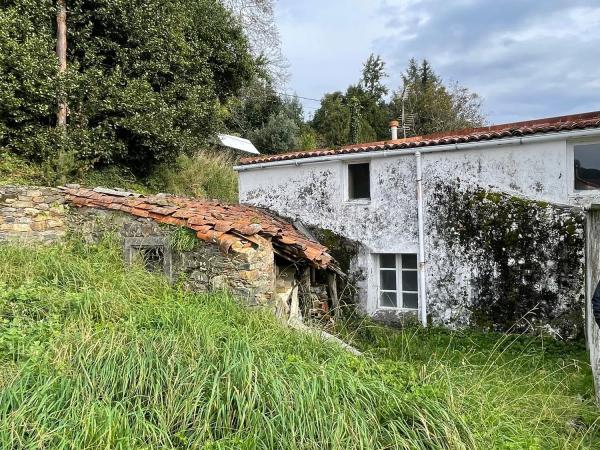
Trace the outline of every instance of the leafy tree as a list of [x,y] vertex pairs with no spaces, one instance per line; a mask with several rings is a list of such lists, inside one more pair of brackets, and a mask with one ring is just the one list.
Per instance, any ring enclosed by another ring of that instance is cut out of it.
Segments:
[[378,102],[382,101],[388,92],[387,87],[383,84],[383,80],[388,76],[385,70],[385,64],[379,55],[371,54],[363,66],[362,75],[360,85],[369,97],[370,96],[374,101]]
[[370,141],[387,138],[388,132],[387,125],[389,113],[385,98],[388,90],[382,82],[387,76],[384,63],[379,56],[370,55],[364,65],[361,78],[357,84],[349,86],[344,94],[340,92],[325,95],[319,108],[315,113],[311,125],[320,136],[321,144],[325,146],[339,146],[350,143]]
[[269,76],[261,76],[254,79],[240,96],[229,102],[229,115],[226,121],[227,127],[230,133],[237,134],[250,139],[261,153],[278,153],[296,149],[300,146],[300,135],[305,127],[302,108],[298,100],[294,96],[286,97],[277,93]]
[[349,104],[350,113],[349,128],[349,143],[358,143],[360,138],[361,124],[361,106],[359,100],[355,97],[351,97]]
[[401,90],[397,92],[391,103],[390,108],[394,117],[401,117],[402,104],[404,96],[405,114],[414,116],[414,122],[412,128],[409,132],[410,135],[421,135],[481,125],[485,121],[481,109],[481,98],[477,95],[455,82],[450,88],[446,87],[441,79],[433,70],[427,60],[423,60],[420,65],[415,59],[411,59],[406,72],[402,76],[403,85]]
[[319,108],[315,112],[311,125],[318,134],[321,144],[328,147],[340,146],[348,143],[349,129],[349,110],[346,103],[346,96],[340,91],[324,95]]
[[255,65],[242,29],[222,5],[212,0],[149,0],[142,2],[130,0],[68,0],[68,71],[65,80],[69,113],[66,138],[58,142],[54,129],[57,94],[57,65],[54,50],[54,6],[52,1],[13,0],[2,2],[0,41],[0,91],[5,99],[0,111],[0,143],[32,158],[43,159],[53,156],[59,142],[87,165],[121,162],[141,171],[184,152],[191,152],[206,142],[221,125],[221,105],[237,93],[253,76]]

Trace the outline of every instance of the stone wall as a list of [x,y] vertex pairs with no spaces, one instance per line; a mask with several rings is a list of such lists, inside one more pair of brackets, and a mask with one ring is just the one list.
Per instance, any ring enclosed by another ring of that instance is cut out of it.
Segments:
[[132,249],[161,247],[165,261],[164,270],[166,275],[175,282],[182,281],[191,290],[202,292],[219,289],[226,289],[250,305],[260,305],[272,303],[275,286],[275,274],[273,250],[269,242],[265,240],[260,247],[254,244],[248,247],[238,248],[233,247],[227,255],[222,254],[217,245],[198,240],[190,229],[187,248],[176,248],[177,236],[188,231],[179,227],[162,225],[148,218],[139,218],[122,212],[85,208],[73,208],[68,218],[69,227],[90,241],[96,241],[106,234],[112,232],[122,240],[126,260],[131,260]]
[[46,242],[54,242],[61,238],[66,232],[65,218],[68,212],[63,195],[57,189],[46,187],[28,187],[0,186],[0,241],[11,239],[32,240]]

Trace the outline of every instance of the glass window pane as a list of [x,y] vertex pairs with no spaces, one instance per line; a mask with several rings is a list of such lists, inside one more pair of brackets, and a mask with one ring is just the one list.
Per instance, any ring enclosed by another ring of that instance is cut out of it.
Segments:
[[382,292],[381,295],[381,306],[386,307],[397,307],[397,297],[396,293],[392,292]]
[[380,254],[380,267],[383,268],[395,268],[396,266],[396,255],[392,254]]
[[370,199],[370,176],[369,163],[361,163],[359,164],[354,164],[348,165],[348,187],[349,189],[348,194],[350,199]]
[[417,255],[415,254],[403,254],[402,257],[402,267],[405,268],[411,268],[416,269],[417,267]]
[[405,308],[414,309],[418,309],[418,294],[414,293],[404,293],[403,296],[403,307]]
[[574,172],[575,190],[587,190],[600,189],[600,144],[588,144],[584,145],[574,145]]
[[380,289],[385,290],[396,290],[396,271],[392,270],[380,270]]
[[418,291],[418,280],[417,271],[402,271],[402,291]]

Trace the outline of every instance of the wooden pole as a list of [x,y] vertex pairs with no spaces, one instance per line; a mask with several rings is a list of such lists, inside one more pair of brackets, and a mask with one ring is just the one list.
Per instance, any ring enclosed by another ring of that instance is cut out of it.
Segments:
[[334,318],[339,318],[341,312],[340,309],[340,305],[338,296],[337,291],[337,277],[335,273],[329,271],[328,276],[328,282],[329,292],[332,303]]
[[[57,13],[56,17],[57,23],[57,36],[56,53],[58,58],[59,68],[59,74],[64,74],[67,69],[67,15],[66,0],[57,0]],[[67,121],[67,105],[64,91],[62,88],[59,96],[57,116],[57,127],[66,127]]]

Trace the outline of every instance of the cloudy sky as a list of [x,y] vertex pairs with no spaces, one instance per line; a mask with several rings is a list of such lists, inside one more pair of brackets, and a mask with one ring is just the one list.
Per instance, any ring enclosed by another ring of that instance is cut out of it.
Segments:
[[[600,110],[600,0],[277,0],[277,17],[282,39],[283,51],[290,65],[288,92],[317,99],[327,92],[342,90],[359,79],[362,65],[371,52],[380,54],[387,63],[390,87],[395,88],[400,84],[400,74],[411,57],[429,59],[435,71],[447,81],[455,80],[477,92],[484,98],[484,108],[490,124],[573,113]],[[308,113],[318,106],[317,102],[303,101]]]

